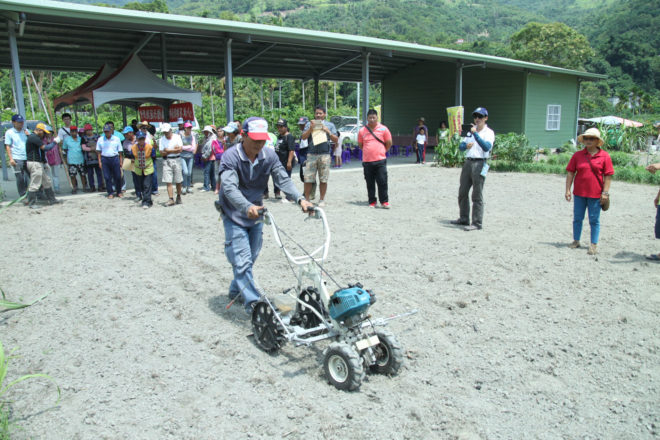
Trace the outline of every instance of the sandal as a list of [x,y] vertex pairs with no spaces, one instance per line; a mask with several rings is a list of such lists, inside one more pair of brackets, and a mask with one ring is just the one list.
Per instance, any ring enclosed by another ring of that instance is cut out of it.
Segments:
[[647,255],[646,258],[647,260],[656,261],[660,261],[660,254],[653,254],[651,255]]
[[107,196],[107,199],[114,199],[114,195],[111,194]]

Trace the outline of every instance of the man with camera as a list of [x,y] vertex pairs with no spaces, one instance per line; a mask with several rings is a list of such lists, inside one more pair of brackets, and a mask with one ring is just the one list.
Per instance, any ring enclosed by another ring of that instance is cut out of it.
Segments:
[[[486,124],[488,117],[488,112],[484,107],[479,107],[472,112],[474,123],[463,134],[463,138],[459,146],[460,151],[466,151],[466,159],[461,172],[458,200],[460,212],[460,217],[456,220],[452,220],[451,224],[463,225],[466,231],[478,230],[482,229],[483,211],[483,188],[488,167],[487,162],[495,140],[495,134]],[[470,207],[468,197],[471,186],[472,188],[472,221],[470,225]]]

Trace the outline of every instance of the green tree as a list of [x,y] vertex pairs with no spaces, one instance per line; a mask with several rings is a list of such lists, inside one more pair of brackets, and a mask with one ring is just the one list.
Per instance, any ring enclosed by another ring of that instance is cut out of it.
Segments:
[[511,36],[510,45],[515,58],[526,61],[572,69],[584,69],[584,63],[595,54],[586,37],[563,23],[552,23],[546,24],[531,22],[522,29]]
[[136,1],[128,3],[124,6],[125,9],[129,9],[142,11],[153,12],[169,13],[169,12],[166,0],[153,0],[148,3],[143,3],[139,1]]

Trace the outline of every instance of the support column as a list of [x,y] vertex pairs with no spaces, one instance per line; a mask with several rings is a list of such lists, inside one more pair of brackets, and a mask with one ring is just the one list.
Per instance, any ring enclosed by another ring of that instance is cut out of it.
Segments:
[[263,116],[265,112],[264,102],[263,91],[263,79],[260,78],[259,80],[260,92],[260,96],[261,112],[261,116]]
[[74,117],[75,125],[78,126],[79,126],[78,113],[78,105],[76,104],[74,104]]
[[122,129],[128,125],[127,122],[127,115],[126,106],[124,105],[121,106],[122,113],[122,117],[123,125]]
[[455,106],[462,106],[462,101],[463,79],[463,62],[458,62],[456,66],[455,92]]
[[302,84],[302,108],[304,112],[305,110],[305,79],[301,80]]
[[167,69],[166,43],[166,37],[164,33],[160,33],[161,53],[161,75],[163,80],[167,81],[168,72]]
[[366,115],[369,108],[369,70],[369,66],[370,52],[364,52],[362,58],[362,71],[363,99],[363,114],[362,121],[365,126],[367,123],[367,119]]
[[14,86],[15,95],[17,107],[17,113],[25,117],[26,116],[20,68],[17,46],[15,28],[15,23],[8,19],[7,25],[9,40],[10,56],[11,56]]
[[231,50],[232,38],[227,38],[225,46],[225,56],[224,60],[225,74],[225,82],[226,104],[226,113],[227,123],[232,122],[234,119],[233,85],[232,57]]
[[318,106],[319,104],[319,77],[317,76],[315,77],[314,78],[314,107]]

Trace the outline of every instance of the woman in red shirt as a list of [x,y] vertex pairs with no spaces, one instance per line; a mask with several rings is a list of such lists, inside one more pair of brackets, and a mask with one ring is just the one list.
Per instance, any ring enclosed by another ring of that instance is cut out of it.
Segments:
[[591,230],[591,243],[588,251],[588,255],[595,255],[600,231],[600,222],[601,202],[609,198],[609,189],[614,171],[611,159],[608,153],[600,148],[604,142],[598,129],[591,128],[578,137],[578,142],[583,143],[585,148],[574,153],[566,168],[567,172],[565,197],[567,201],[571,202],[571,188],[573,184],[574,205],[573,242],[568,246],[573,249],[580,247],[580,240],[585,212],[588,207]]

